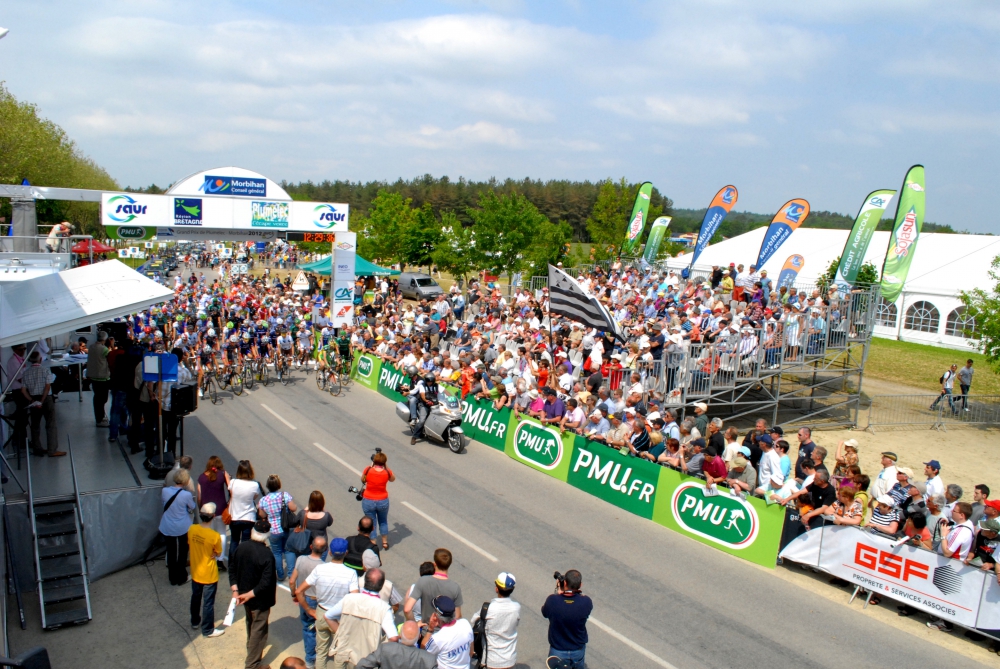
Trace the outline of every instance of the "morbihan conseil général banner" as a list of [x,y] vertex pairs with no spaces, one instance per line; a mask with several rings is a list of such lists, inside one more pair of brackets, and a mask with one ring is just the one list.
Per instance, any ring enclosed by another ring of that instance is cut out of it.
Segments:
[[[775,567],[786,511],[781,505],[767,505],[760,498],[732,496],[726,488],[718,488],[718,494],[706,493],[705,481],[636,457],[620,454],[616,449],[526,418],[517,419],[510,408],[495,409],[493,403],[469,397],[463,403],[463,429],[468,438],[505,453],[510,458],[636,515],[646,518],[712,547],[769,568]],[[374,356],[362,354],[354,357],[353,377],[357,383],[395,401],[406,399],[397,389],[406,377],[405,372]]]

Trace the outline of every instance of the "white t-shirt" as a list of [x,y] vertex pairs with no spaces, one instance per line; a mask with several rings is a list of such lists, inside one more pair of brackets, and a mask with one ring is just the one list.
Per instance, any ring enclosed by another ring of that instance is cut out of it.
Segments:
[[958,551],[957,556],[959,560],[965,560],[972,547],[975,534],[975,531],[970,521],[966,521],[950,529],[945,540],[949,551],[953,552]]
[[256,501],[262,496],[261,487],[257,481],[238,479],[231,479],[229,489],[231,498],[229,506],[230,513],[233,521],[255,521],[257,517]]
[[[487,637],[487,665],[491,667],[513,667],[516,663],[517,628],[519,624],[521,605],[509,598],[497,597],[491,600],[487,613],[486,633]],[[481,612],[477,611],[470,621],[473,626],[479,619]]]
[[339,603],[348,592],[359,592],[357,572],[341,563],[330,562],[317,566],[307,578],[306,582],[315,589],[318,604],[325,609],[329,610]]
[[470,650],[473,639],[472,625],[466,619],[458,619],[452,624],[441,628],[433,634],[426,647],[427,651],[437,656],[439,669],[469,669],[471,660]]

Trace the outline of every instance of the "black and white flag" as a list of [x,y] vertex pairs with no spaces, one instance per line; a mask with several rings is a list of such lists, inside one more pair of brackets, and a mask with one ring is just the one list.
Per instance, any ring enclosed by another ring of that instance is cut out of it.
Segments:
[[627,341],[608,309],[594,296],[588,295],[575,279],[562,270],[550,265],[548,281],[550,301],[549,312],[563,316],[599,331],[609,332],[622,342]]

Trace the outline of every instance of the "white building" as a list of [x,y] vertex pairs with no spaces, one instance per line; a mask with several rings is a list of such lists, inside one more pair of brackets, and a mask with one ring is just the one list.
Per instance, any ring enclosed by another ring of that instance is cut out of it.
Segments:
[[[993,285],[989,277],[992,259],[1000,253],[1000,236],[961,234],[924,233],[920,237],[903,291],[894,304],[880,303],[875,332],[877,336],[968,350],[971,342],[962,332],[968,328],[974,329],[972,319],[965,316],[960,291],[981,288],[988,291]],[[805,260],[796,285],[814,285],[832,261],[842,253],[849,231],[801,228],[794,232],[762,269],[775,281],[788,256],[795,254],[803,256]],[[767,227],[762,227],[704,249],[694,268],[695,273],[708,273],[715,264],[725,268],[732,262],[748,267],[756,258]],[[881,269],[890,236],[890,232],[875,232],[865,257]],[[688,252],[666,262],[668,267],[679,269],[688,266],[692,257]]]

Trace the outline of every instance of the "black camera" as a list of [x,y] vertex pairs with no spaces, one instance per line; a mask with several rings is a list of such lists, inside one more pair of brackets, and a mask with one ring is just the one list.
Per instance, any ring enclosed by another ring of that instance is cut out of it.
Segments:
[[382,453],[382,449],[380,447],[376,447],[374,450],[374,454],[370,456],[370,457],[373,463],[375,455]]
[[565,590],[565,575],[555,570],[553,577],[557,582],[556,592],[559,592]]
[[354,493],[356,497],[356,500],[361,501],[363,497],[365,490],[364,488],[360,489],[354,486],[351,486],[347,489],[349,493]]

